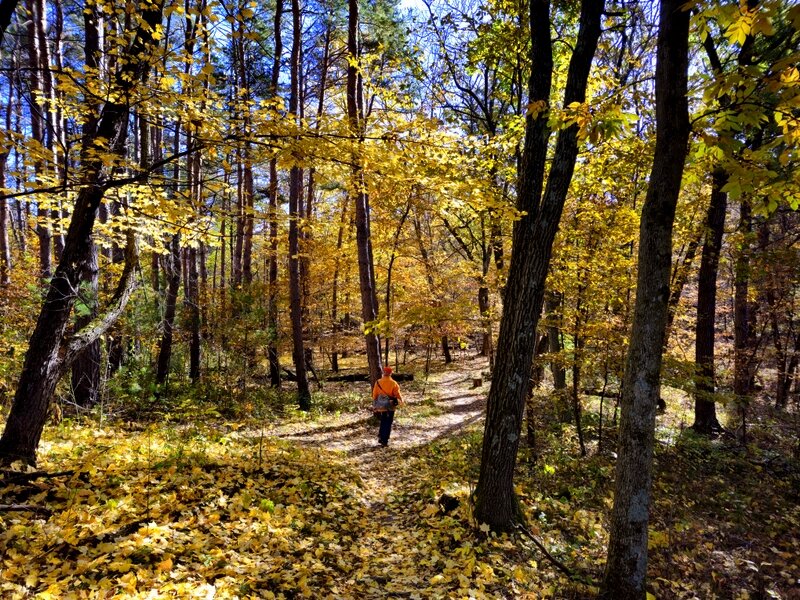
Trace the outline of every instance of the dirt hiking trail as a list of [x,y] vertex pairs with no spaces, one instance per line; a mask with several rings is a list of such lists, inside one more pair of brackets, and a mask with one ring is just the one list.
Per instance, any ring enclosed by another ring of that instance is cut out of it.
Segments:
[[358,471],[364,483],[365,502],[380,503],[390,494],[396,493],[408,474],[403,472],[404,460],[432,442],[455,435],[484,418],[488,383],[473,388],[473,378],[487,369],[487,360],[481,356],[452,363],[445,371],[430,374],[427,382],[400,383],[404,404],[396,411],[389,446],[382,448],[377,441],[378,426],[367,409],[369,402],[369,387],[362,383],[364,401],[362,410],[316,421],[282,424],[267,430],[266,434],[306,446],[342,453],[354,469]]

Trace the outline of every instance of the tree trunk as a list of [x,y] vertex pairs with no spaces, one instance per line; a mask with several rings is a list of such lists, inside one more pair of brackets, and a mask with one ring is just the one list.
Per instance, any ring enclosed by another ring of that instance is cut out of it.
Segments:
[[[271,159],[269,167],[269,239],[268,294],[267,324],[268,332],[267,352],[269,363],[270,381],[272,387],[281,387],[281,371],[278,352],[278,313],[277,306],[278,284],[278,184],[277,163],[276,159]],[[277,0],[276,5],[273,31],[275,44],[271,83],[271,94],[277,97],[282,52],[281,23],[283,4],[282,0]]]
[[[29,100],[31,108],[30,112],[31,132],[33,139],[42,146],[46,145],[45,135],[44,108],[39,101],[40,95],[43,91],[41,71],[42,64],[39,29],[43,27],[44,16],[41,12],[42,6],[40,0],[27,0],[27,9],[31,17],[27,24],[28,34],[28,55],[30,71],[30,84],[31,96]],[[40,273],[43,279],[49,278],[52,271],[52,263],[51,254],[52,238],[48,223],[48,211],[42,208],[40,201],[37,211],[37,225],[36,230],[39,241],[39,251]],[[38,157],[34,162],[34,172],[37,183],[41,184],[45,175],[46,164]]]
[[[9,221],[8,216],[7,200],[4,195],[0,195],[0,286],[6,286],[10,284],[11,264],[12,266],[8,232],[8,225]],[[5,181],[5,169],[6,159],[4,157],[0,159],[0,181]]]
[[17,8],[18,0],[3,0],[0,4],[0,45],[2,43],[5,33]]
[[667,345],[682,294],[691,273],[691,267],[703,237],[703,229],[698,229],[697,233],[689,242],[686,248],[686,252],[680,262],[675,265],[671,279],[671,288],[670,297],[668,303],[668,312],[667,325],[665,339],[665,351]]
[[656,404],[660,389],[660,373],[667,318],[672,250],[672,229],[687,149],[689,130],[687,87],[689,16],[681,0],[662,0],[660,7],[656,77],[656,146],[647,195],[641,217],[636,300],[623,386],[614,500],[607,560],[600,597],[618,600],[644,600],[646,595],[647,547]]
[[[532,42],[531,60],[538,67],[532,71],[529,84],[529,102],[539,110],[532,110],[526,118],[526,133],[519,180],[518,208],[526,214],[514,226],[512,256],[504,298],[504,308],[500,328],[495,367],[488,399],[479,478],[474,496],[476,520],[499,530],[509,529],[522,519],[513,487],[513,477],[521,430],[523,412],[528,391],[536,338],[536,329],[544,298],[544,286],[555,236],[573,173],[578,149],[578,125],[560,130],[546,188],[543,195],[544,171],[550,134],[546,107],[550,98],[553,64],[549,0],[531,0],[530,17]],[[574,52],[570,60],[563,105],[584,102],[588,78],[600,32],[604,0],[584,0],[581,4],[580,26]]]
[[[245,142],[242,151],[241,180],[241,204],[243,212],[241,272],[242,283],[248,286],[253,280],[252,264],[252,258],[254,223],[254,183],[250,141]],[[240,19],[239,26],[239,34],[235,41],[238,47],[237,58],[237,73],[239,80],[239,95],[243,106],[242,125],[242,134],[247,141],[251,133],[250,95],[245,52],[245,38],[244,24]]]
[[159,348],[156,373],[156,383],[161,386],[167,381],[171,359],[174,327],[178,293],[181,281],[181,254],[179,234],[175,234],[172,238],[170,245],[170,253],[162,258],[166,275],[166,292],[162,325],[162,336]]
[[[11,252],[8,233],[9,219],[8,201],[4,194],[0,194],[0,286],[6,286],[10,284],[10,276],[12,265]],[[8,99],[6,107],[5,125],[7,133],[11,131],[11,119],[13,100],[13,85],[8,85]],[[6,166],[9,152],[6,150],[0,153],[0,181],[4,186],[6,179]]]
[[560,308],[562,300],[561,295],[545,290],[544,311],[547,316],[547,329],[548,353],[551,354],[550,367],[553,379],[556,407],[559,420],[564,424],[570,421],[570,410],[567,400],[566,370],[561,354],[563,350],[561,336],[561,315]]
[[453,360],[451,354],[450,349],[449,340],[447,335],[443,335],[441,338],[441,344],[444,360],[446,365],[451,364]]
[[[355,217],[362,316],[365,326],[376,321],[378,312],[374,273],[374,263],[372,258],[369,207],[369,200],[364,188],[363,171],[361,164],[361,144],[363,140],[363,98],[357,64],[360,54],[358,44],[359,10],[357,0],[349,0],[348,33],[348,50],[349,60],[347,72],[347,111],[351,132],[357,145],[352,157],[352,172],[350,188],[351,199],[355,206]],[[370,330],[365,336],[367,358],[372,382],[377,381],[381,376],[380,343],[377,336]]]
[[712,185],[711,198],[706,223],[705,240],[703,245],[698,282],[698,288],[695,357],[697,376],[695,384],[695,421],[692,427],[696,432],[705,435],[711,435],[722,429],[716,417],[715,392],[715,378],[714,347],[717,281],[718,267],[727,207],[727,194],[721,190],[727,180],[726,172],[718,167],[712,172]]
[[346,196],[342,202],[340,223],[337,238],[337,242],[336,253],[334,261],[334,271],[332,285],[332,300],[331,317],[334,336],[334,346],[331,353],[331,367],[334,372],[339,372],[337,344],[338,345],[337,335],[341,330],[338,314],[339,300],[339,285],[341,266],[341,252],[343,245],[345,228],[348,222],[348,199]]
[[[0,456],[5,460],[21,459],[35,464],[36,452],[47,415],[47,410],[58,381],[74,360],[78,352],[104,332],[121,312],[129,298],[133,271],[133,258],[127,260],[123,278],[115,296],[119,310],[110,312],[102,321],[75,335],[65,343],[65,332],[87,262],[91,255],[92,235],[96,214],[105,192],[103,160],[94,153],[94,143],[99,139],[108,140],[108,147],[118,152],[122,150],[127,137],[130,106],[117,100],[105,103],[94,133],[86,139],[81,152],[82,176],[66,238],[63,256],[48,286],[48,291],[31,338],[12,406],[0,444]],[[134,86],[145,79],[149,70],[149,48],[153,41],[152,35],[161,19],[162,4],[158,0],[142,9],[141,22],[129,50],[130,60],[123,63],[115,77],[116,98],[127,99]],[[130,237],[128,247],[129,258],[133,253],[134,243]]]
[[[300,410],[310,411],[310,394],[307,377],[303,339],[302,306],[299,255],[299,221],[301,217],[299,212],[302,190],[302,173],[299,167],[293,166],[290,171],[289,208],[289,263],[290,309],[292,328],[293,350],[293,362],[295,367],[298,387],[298,402]],[[299,87],[299,58],[301,39],[300,12],[299,0],[292,0],[293,38],[291,56],[291,87],[289,111],[294,119],[298,119]]]
[[491,350],[491,323],[489,311],[490,307],[489,298],[489,290],[485,283],[485,273],[481,280],[481,284],[478,291],[478,304],[481,320],[483,327],[480,355],[486,357],[490,356]]
[[[582,424],[582,409],[580,401],[581,357],[581,351],[584,343],[580,333],[580,318],[576,318],[576,332],[574,342],[574,355],[572,369],[572,406],[574,419],[578,436],[580,452],[582,457],[586,457],[586,449],[584,439]],[[579,297],[582,292],[582,286],[579,286]]]
[[742,442],[746,442],[746,415],[753,389],[753,374],[754,354],[752,341],[751,304],[749,298],[750,264],[752,219],[749,201],[745,199],[741,202],[740,209],[739,233],[742,237],[742,244],[738,249],[734,269],[734,390],[740,420]]
[[[40,75],[39,77],[40,89],[44,103],[40,108],[44,125],[44,135],[41,141],[52,154],[55,164],[45,168],[54,175],[57,173],[58,155],[59,150],[56,137],[55,108],[55,98],[51,65],[49,44],[46,35],[48,27],[48,15],[44,0],[33,0],[34,10],[31,17],[35,20],[34,27],[36,32]],[[54,206],[49,212],[53,227],[50,237],[56,260],[60,260],[63,249],[63,236],[61,232],[61,226],[57,224],[60,220],[61,214],[60,207]]]
[[[72,391],[75,402],[80,406],[90,408],[96,405],[100,400],[101,358],[100,340],[98,339],[87,347],[78,357],[72,365]],[[81,309],[78,313],[75,324],[76,329],[80,330],[89,324],[99,314],[97,305],[99,285],[97,248],[92,241],[88,259],[84,265],[84,272],[80,274],[81,280],[84,284],[78,292]]]
[[190,359],[189,376],[192,383],[197,383],[201,375],[201,317],[199,291],[199,282],[197,249],[191,246],[187,252],[187,265],[188,273],[187,278],[188,286],[185,293],[187,308],[190,333],[189,352]]
[[[401,235],[402,229],[412,206],[410,198],[394,233],[392,249],[387,269],[387,277],[385,297],[385,318],[388,323],[391,323],[391,317],[392,313],[391,309],[392,283],[393,267],[397,256],[397,252],[401,239]],[[390,336],[387,332],[385,336],[384,353],[384,362],[387,366],[390,362],[389,355],[389,346]],[[339,240],[341,240],[342,231],[340,228],[340,236]]]

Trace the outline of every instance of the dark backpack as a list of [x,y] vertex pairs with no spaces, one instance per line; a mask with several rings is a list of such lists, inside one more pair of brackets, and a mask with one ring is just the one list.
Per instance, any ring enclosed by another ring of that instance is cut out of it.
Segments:
[[394,399],[390,396],[382,392],[385,392],[379,382],[377,384],[382,393],[379,394],[374,400],[372,406],[372,412],[384,412],[392,410],[396,406]]

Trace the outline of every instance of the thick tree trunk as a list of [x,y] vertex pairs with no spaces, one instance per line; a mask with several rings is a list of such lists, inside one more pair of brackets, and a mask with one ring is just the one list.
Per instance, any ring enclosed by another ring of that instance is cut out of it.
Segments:
[[178,294],[181,281],[181,254],[179,234],[174,234],[170,244],[170,253],[162,258],[165,267],[166,279],[166,293],[164,305],[164,315],[162,323],[162,336],[159,348],[156,373],[156,383],[161,386],[167,381],[171,359],[174,327]]
[[[78,352],[101,335],[119,314],[129,298],[133,269],[132,258],[127,262],[122,284],[115,295],[119,307],[100,322],[77,334],[64,346],[64,336],[76,298],[76,290],[80,289],[85,266],[91,255],[92,235],[96,214],[105,192],[103,161],[92,153],[96,139],[108,140],[108,147],[120,151],[124,146],[128,130],[129,106],[124,102],[133,87],[145,78],[149,69],[149,47],[153,41],[152,35],[161,19],[162,4],[157,1],[147,5],[140,14],[141,22],[130,48],[131,60],[124,63],[116,75],[117,101],[109,101],[104,106],[94,134],[88,137],[81,153],[82,176],[66,238],[63,256],[48,287],[48,291],[31,338],[13,403],[0,444],[0,457],[5,460],[18,458],[34,464],[36,451],[56,384],[74,360]],[[132,238],[129,244],[129,256],[134,252]]]
[[[365,324],[373,323],[377,318],[378,313],[370,230],[369,200],[364,188],[363,172],[361,164],[360,147],[354,151],[350,189],[351,200],[355,206],[355,218],[362,313],[362,318]],[[350,60],[347,72],[347,109],[351,132],[359,146],[363,138],[363,95],[360,84],[357,63],[360,54],[358,44],[359,10],[357,0],[349,0],[348,33],[348,52]],[[370,373],[373,382],[381,377],[380,343],[378,337],[371,331],[365,334],[366,350]]]
[[715,389],[714,341],[715,333],[716,299],[718,266],[727,207],[727,194],[721,190],[727,181],[727,176],[723,168],[716,168],[712,174],[712,184],[711,199],[707,215],[705,237],[702,252],[698,283],[695,359],[698,376],[695,383],[695,421],[692,427],[698,434],[711,435],[719,431],[721,427],[717,419],[714,397]]
[[[546,188],[543,195],[544,171],[550,133],[546,108],[550,97],[553,64],[549,0],[531,0],[530,17],[532,42],[531,60],[538,67],[531,73],[529,100],[538,109],[526,116],[526,135],[522,158],[517,207],[526,214],[515,223],[511,261],[504,299],[504,309],[500,327],[497,356],[488,400],[479,479],[474,496],[476,520],[498,530],[508,529],[522,519],[513,487],[513,477],[521,430],[523,412],[528,391],[536,338],[536,329],[544,298],[544,286],[555,236],[574,169],[578,148],[578,127],[574,125],[560,130]],[[581,5],[579,32],[569,67],[563,105],[585,102],[586,86],[600,31],[604,0],[584,0]]]
[[618,600],[645,600],[648,529],[656,406],[660,388],[660,373],[670,291],[669,285],[672,253],[672,229],[687,149],[689,130],[687,86],[689,12],[683,9],[683,0],[661,0],[656,75],[656,146],[647,195],[641,216],[636,302],[624,377],[614,499],[607,559],[601,597]]
[[[303,338],[302,306],[299,255],[299,225],[302,188],[302,173],[299,167],[293,166],[290,171],[289,208],[289,263],[290,309],[292,328],[293,350],[293,359],[297,379],[299,408],[305,411],[310,410],[310,392],[308,384]],[[291,89],[289,109],[294,118],[298,120],[299,88],[299,58],[301,39],[300,10],[299,0],[292,0],[293,38],[291,56]]]

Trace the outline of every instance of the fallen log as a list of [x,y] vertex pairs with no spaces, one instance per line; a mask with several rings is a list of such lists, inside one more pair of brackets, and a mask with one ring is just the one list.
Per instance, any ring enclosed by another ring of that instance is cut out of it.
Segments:
[[[354,382],[369,381],[369,373],[352,373],[350,374],[331,376],[325,378],[325,381],[332,382]],[[392,378],[397,381],[414,381],[414,373],[393,373]]]

